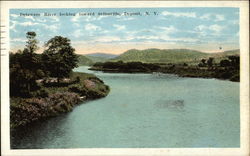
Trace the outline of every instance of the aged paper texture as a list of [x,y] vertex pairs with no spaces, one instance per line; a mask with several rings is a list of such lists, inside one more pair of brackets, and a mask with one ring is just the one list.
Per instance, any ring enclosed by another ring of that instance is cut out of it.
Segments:
[[249,5],[247,1],[170,1],[55,1],[1,1],[1,148],[3,156],[28,155],[156,155],[243,156],[249,155]]

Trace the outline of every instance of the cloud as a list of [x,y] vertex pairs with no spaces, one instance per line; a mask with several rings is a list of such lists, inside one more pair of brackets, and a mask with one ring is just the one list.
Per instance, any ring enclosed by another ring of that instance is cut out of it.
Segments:
[[229,21],[229,23],[235,25],[239,25],[239,20],[233,20]]
[[74,23],[72,24],[76,27],[80,27],[80,24],[78,23]]
[[27,19],[31,19],[29,20],[35,21],[34,17],[30,16],[26,16],[23,18]]
[[215,21],[224,21],[225,19],[226,18],[222,15],[215,15]]
[[11,28],[9,29],[15,32],[17,32],[16,27],[17,21],[14,21],[12,20],[9,28]]
[[[164,33],[168,33],[166,34],[170,33],[177,32],[177,29],[173,26],[165,27],[155,26],[156,29],[160,29],[164,31]],[[161,31],[161,33],[162,33],[162,32]]]
[[[60,20],[58,16],[48,16],[47,18],[51,19],[50,20],[50,22],[55,22],[59,22]],[[53,21],[51,21],[51,20],[52,20]]]
[[109,17],[107,16],[96,16],[98,17],[89,16],[85,17],[87,16],[83,16],[83,20],[87,22],[96,21],[98,21],[104,18]]
[[223,26],[217,25],[216,24],[214,25],[209,26],[209,29],[215,32],[220,32],[225,28]]
[[101,27],[97,26],[93,24],[88,24],[86,25],[85,26],[85,30],[90,31],[94,31],[101,30]]
[[121,41],[121,38],[117,36],[104,36],[94,39],[94,42],[103,42],[101,43],[106,42],[104,43],[110,42]]
[[80,17],[81,16],[75,16],[71,18],[71,21],[74,22],[78,22]]
[[[128,32],[125,38],[122,38],[122,41],[133,42],[138,41],[136,40],[141,40],[141,42],[169,42],[167,43],[173,42],[171,43],[178,42],[186,42],[191,43],[196,42],[199,40],[195,38],[185,37],[172,37],[168,35],[173,32],[178,32],[178,31],[174,26],[164,27],[159,27],[155,26],[154,29],[150,29],[146,30],[146,29],[135,32],[129,33]],[[159,31],[160,28],[163,31]],[[146,35],[145,32],[148,32]],[[143,32],[143,34],[140,33]]]
[[206,13],[208,14],[205,14],[201,16],[200,15],[200,19],[205,20],[212,20],[216,22],[220,21],[224,21],[225,19],[224,15],[218,14]]
[[194,28],[196,29],[194,30],[206,33],[205,31],[212,31],[218,33],[220,33],[224,28],[224,26],[220,26],[220,25],[215,24],[213,25],[208,26],[202,25],[200,25]]
[[206,20],[210,20],[211,14],[205,14],[201,16],[200,15],[200,19]]
[[183,37],[181,38],[168,38],[164,39],[167,41],[176,42],[183,42],[194,43],[198,41],[198,39],[194,38]]
[[16,32],[17,32],[16,26],[17,28],[18,24],[20,26],[25,26],[23,27],[30,26],[39,25],[39,23],[31,22],[30,21],[26,22],[19,23],[19,22],[12,20],[11,19],[10,30]]
[[12,42],[22,42],[22,43],[26,42],[26,39],[22,38],[13,38],[9,40]]
[[118,30],[122,30],[126,29],[126,26],[125,25],[121,25],[113,24],[113,27],[115,27],[117,31]]
[[137,39],[141,39],[152,40],[156,40],[160,38],[157,36],[146,35],[144,36],[139,36],[135,38]]
[[192,12],[171,12],[165,11],[161,13],[163,14],[161,15],[168,16],[182,17],[186,17],[195,18],[196,17],[196,13]]
[[57,25],[49,25],[43,24],[45,28],[53,32],[56,32],[58,30],[59,26]]
[[133,17],[126,17],[122,16],[121,18],[121,16],[117,16],[118,20],[116,21],[128,21],[135,20],[135,18]]
[[18,23],[16,24],[23,26],[30,26],[39,25],[39,23],[35,23],[28,21],[29,22]]
[[16,18],[20,16],[16,14],[10,14],[11,17]]
[[73,33],[73,35],[75,38],[79,38],[82,34],[82,30],[80,29],[75,30]]
[[199,31],[203,31],[207,29],[207,26],[203,25],[200,25],[196,27],[195,30]]
[[108,17],[106,16],[96,16],[98,17],[92,16],[83,16],[75,15],[77,16],[73,16],[71,19],[72,22],[78,22],[78,23],[82,21],[89,22],[102,20],[101,19]]

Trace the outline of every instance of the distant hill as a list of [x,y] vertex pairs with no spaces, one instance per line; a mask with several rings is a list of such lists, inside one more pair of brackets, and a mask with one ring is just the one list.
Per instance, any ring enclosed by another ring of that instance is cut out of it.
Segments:
[[90,59],[94,62],[105,62],[109,60],[110,59],[117,57],[118,55],[103,53],[91,53],[93,54],[89,54],[85,55],[86,57]]
[[121,60],[126,62],[133,61],[138,61],[148,63],[175,63],[188,62],[192,62],[204,57],[207,57],[208,55],[207,53],[203,53],[199,51],[186,49],[150,49],[142,50],[133,49],[129,50],[117,57],[112,60]]
[[120,60],[125,62],[138,61],[148,63],[184,63],[182,62],[189,63],[196,63],[200,62],[201,59],[206,59],[210,57],[214,57],[217,63],[218,59],[226,58],[226,56],[231,55],[239,54],[239,50],[225,51],[226,52],[215,53],[209,54],[211,53],[205,53],[200,51],[187,49],[150,49],[142,50],[132,49],[125,52],[119,56],[112,59],[110,60],[114,61],[118,61]]
[[87,58],[91,60],[95,63],[96,62],[105,62],[109,60],[110,58],[103,57],[91,56],[86,56]]
[[104,53],[93,53],[91,54],[86,54],[86,56],[99,57],[106,58],[110,58],[108,59],[112,58],[117,57],[117,55]]
[[78,64],[78,66],[91,65],[95,63],[92,61],[92,60],[87,57],[83,55],[77,55],[79,56],[78,61],[79,59]]

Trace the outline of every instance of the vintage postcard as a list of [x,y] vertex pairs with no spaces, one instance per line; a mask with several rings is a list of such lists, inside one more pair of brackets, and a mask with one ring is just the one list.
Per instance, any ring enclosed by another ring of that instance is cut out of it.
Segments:
[[249,12],[248,2],[244,1],[237,2],[231,1],[216,2],[194,1],[174,1],[170,2],[158,1],[92,1],[22,2],[12,2],[2,1],[1,6],[1,130],[2,155],[6,156],[23,155],[173,155],[217,155],[247,156],[249,152]]

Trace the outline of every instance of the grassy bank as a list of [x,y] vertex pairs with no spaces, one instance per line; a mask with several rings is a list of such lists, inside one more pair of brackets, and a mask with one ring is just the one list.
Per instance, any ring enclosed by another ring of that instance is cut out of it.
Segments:
[[189,66],[172,65],[170,66],[165,66],[161,68],[160,68],[159,72],[172,74],[176,74],[179,76],[184,77],[188,77],[211,78],[215,78],[223,80],[228,80],[232,81],[239,82],[240,78],[240,74],[238,69],[227,67],[221,67],[217,66],[210,68],[212,67],[207,67]]
[[91,74],[80,73],[74,72],[68,79],[64,79],[59,81],[59,82],[52,78],[48,79],[37,80],[37,82],[39,89],[31,93],[32,97],[11,97],[10,106],[10,125],[12,129],[17,127],[26,125],[31,122],[50,117],[56,116],[62,113],[65,113],[73,110],[74,106],[85,101],[105,97],[109,92],[109,87],[101,80],[95,76]]

